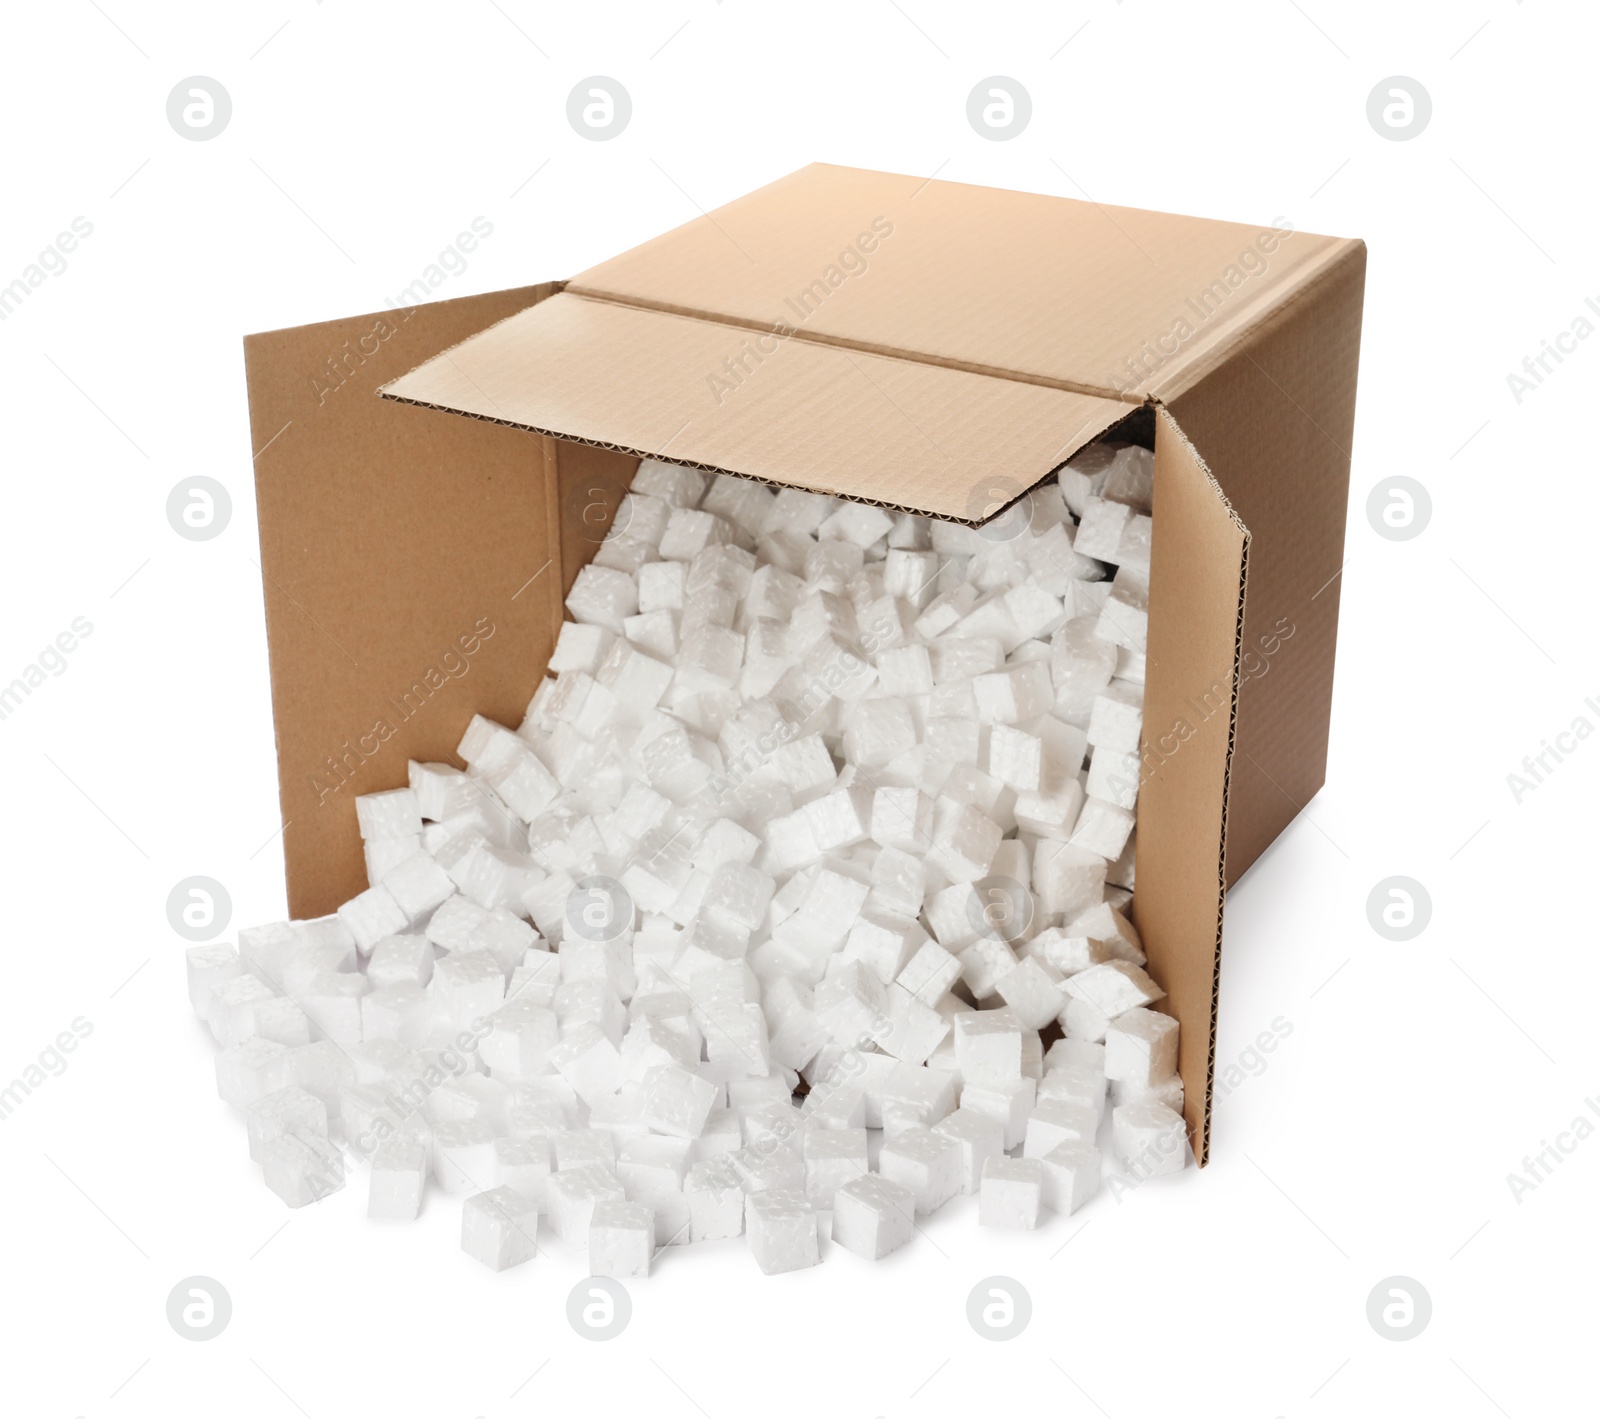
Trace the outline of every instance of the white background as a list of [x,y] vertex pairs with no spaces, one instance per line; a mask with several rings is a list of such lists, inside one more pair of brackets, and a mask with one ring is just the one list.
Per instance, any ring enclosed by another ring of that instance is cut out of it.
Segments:
[[[1595,739],[1516,803],[1506,776],[1600,696],[1593,631],[1594,454],[1581,419],[1596,393],[1600,339],[1587,342],[1519,405],[1505,377],[1600,295],[1594,248],[1593,7],[1494,0],[1435,6],[1278,1],[965,6],[952,3],[537,5],[66,2],[6,10],[4,284],[79,215],[94,232],[0,327],[5,483],[0,681],[10,681],[79,615],[94,631],[0,729],[6,824],[2,1081],[81,1015],[94,1032],[0,1127],[6,1247],[0,1409],[15,1415],[526,1416],[593,1402],[655,1414],[941,1415],[1024,1402],[1070,1416],[1570,1413],[1590,1406],[1598,1137],[1517,1202],[1506,1179],[1600,1094],[1593,914]],[[275,781],[240,335],[383,307],[477,215],[494,229],[441,296],[562,277],[815,159],[1366,238],[1370,258],[1329,784],[1229,899],[1219,1062],[1233,1061],[1276,1016],[1294,1028],[1266,1069],[1217,1102],[1213,1165],[1020,1235],[979,1232],[970,1206],[952,1206],[910,1248],[875,1268],[834,1248],[820,1269],[765,1279],[739,1245],[676,1250],[634,1293],[632,1325],[604,1345],[578,1338],[564,1319],[581,1260],[561,1250],[495,1276],[457,1250],[455,1205],[437,1201],[411,1228],[366,1222],[363,1184],[293,1215],[259,1184],[239,1121],[215,1098],[210,1044],[190,1014],[165,897],[178,879],[201,872],[227,884],[236,928],[284,914]],[[1034,1299],[1031,1327],[1005,1345],[979,1339],[965,1319],[968,1290],[993,1272],[1020,1279]],[[966,122],[966,94],[990,74],[1013,75],[1032,92],[1033,122],[1013,141],[986,142]],[[164,518],[169,488],[202,473],[231,490],[235,517],[213,542],[182,541]],[[634,119],[614,142],[585,142],[565,121],[566,94],[593,73],[628,87]],[[198,1272],[232,1294],[232,1324],[207,1344],[180,1339],[165,1319],[167,1292]],[[1402,472],[1430,490],[1433,521],[1410,542],[1379,538],[1364,515],[1373,484]],[[1434,911],[1422,936],[1397,945],[1368,926],[1367,893],[1393,873],[1424,882]],[[227,86],[234,117],[215,140],[186,142],[167,124],[167,93],[195,73]],[[1435,107],[1419,138],[1388,142],[1367,123],[1367,93],[1391,74],[1419,79]],[[1369,1291],[1399,1273],[1432,1295],[1432,1324],[1404,1344],[1379,1337],[1365,1316]]]

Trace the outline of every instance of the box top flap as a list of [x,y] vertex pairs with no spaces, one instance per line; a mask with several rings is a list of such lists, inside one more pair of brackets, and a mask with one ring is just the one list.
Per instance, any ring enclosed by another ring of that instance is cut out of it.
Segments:
[[567,284],[572,292],[768,329],[794,328],[803,339],[837,343],[1137,401],[1193,381],[1256,323],[1358,242],[1346,239],[815,163],[583,272]]
[[1128,403],[881,354],[754,332],[722,323],[566,293],[552,297],[466,340],[382,388],[383,396],[633,453],[973,523],[999,510],[1132,410]]

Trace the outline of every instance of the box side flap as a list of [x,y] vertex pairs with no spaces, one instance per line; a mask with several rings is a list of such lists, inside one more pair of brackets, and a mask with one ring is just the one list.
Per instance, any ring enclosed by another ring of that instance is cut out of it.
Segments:
[[1052,383],[1064,388],[1141,399],[1258,320],[1346,241],[1287,228],[1253,226],[815,163],[577,275],[567,289],[648,307],[697,314],[763,329],[795,328],[806,338],[902,352],[924,360]]
[[1245,602],[1245,572],[1250,536],[1168,411],[1157,411],[1151,584],[1134,912],[1154,977],[1168,993],[1164,1006],[1181,1024],[1179,1069],[1185,1088],[1185,1112],[1197,1161],[1207,1161],[1224,888],[1228,786],[1239,673],[1239,638]]
[[1316,284],[1258,329],[1227,361],[1167,406],[1251,531],[1251,574],[1235,761],[1230,793],[1227,881],[1235,882],[1319,790],[1324,780],[1328,748],[1361,326],[1365,249],[1358,244]]
[[720,323],[583,298],[567,291],[484,331],[384,386],[384,396],[622,451],[969,522],[978,522],[1045,477],[1076,450],[1132,411],[1127,403],[875,354],[766,335]]
[[245,348],[270,666],[290,911],[296,917],[324,915],[367,885],[353,795],[406,784],[408,758],[449,761],[472,711],[518,723],[548,655],[561,617],[561,588],[544,460],[546,439],[396,405],[373,398],[377,385],[489,324],[539,300],[554,287],[532,287],[249,336]]

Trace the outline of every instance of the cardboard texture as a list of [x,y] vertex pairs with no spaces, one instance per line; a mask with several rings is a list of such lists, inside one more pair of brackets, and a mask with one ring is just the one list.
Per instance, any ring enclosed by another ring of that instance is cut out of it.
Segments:
[[[1155,515],[1135,918],[1182,1035],[1180,1065],[1196,1159],[1208,1159],[1223,895],[1323,782],[1365,255],[1359,242],[815,164],[577,276],[572,281],[249,338],[247,353],[291,911],[325,913],[365,885],[352,796],[404,782],[407,757],[449,759],[471,712],[517,724],[554,645],[566,588],[600,543],[641,455],[971,522],[988,517],[1129,415],[1155,410]],[[394,695],[482,617],[496,628],[418,712],[401,717]],[[343,344],[371,331],[376,318],[396,327],[328,393],[312,381]],[[388,704],[398,722],[370,756],[355,739]]]

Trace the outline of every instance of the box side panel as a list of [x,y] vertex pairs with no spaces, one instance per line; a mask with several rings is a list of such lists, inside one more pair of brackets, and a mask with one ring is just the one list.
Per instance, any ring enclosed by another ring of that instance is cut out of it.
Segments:
[[1185,1111],[1196,1158],[1203,1166],[1209,1151],[1210,1083],[1214,1056],[1217,981],[1221,931],[1229,766],[1248,535],[1168,413],[1157,416],[1151,585],[1134,913],[1155,980],[1168,992],[1163,1007],[1181,1022],[1179,1070],[1185,1086]]
[[1225,364],[1171,402],[1170,409],[1251,532],[1250,596],[1243,641],[1243,676],[1229,814],[1227,881],[1235,882],[1317,792],[1325,777],[1358,361],[1365,251],[1358,245],[1326,278],[1256,332]]
[[517,724],[551,650],[560,608],[560,574],[530,579],[559,555],[547,500],[544,438],[393,403],[376,398],[377,385],[549,293],[539,286],[247,337],[245,343],[276,739],[289,907],[295,918],[326,913],[367,885],[353,796],[406,783],[408,758],[449,760],[472,711]]
[[386,396],[606,447],[958,520],[979,521],[1048,475],[1073,452],[1130,411],[1126,402],[815,343],[563,293],[508,320],[385,386]]

